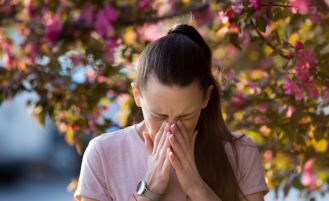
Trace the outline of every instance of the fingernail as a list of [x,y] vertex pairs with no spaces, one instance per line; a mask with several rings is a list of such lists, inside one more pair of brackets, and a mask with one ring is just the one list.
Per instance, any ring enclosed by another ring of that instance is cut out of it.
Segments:
[[166,123],[166,128],[169,128],[170,127],[169,123]]
[[166,123],[166,122],[165,120],[162,124],[163,127]]
[[171,134],[170,137],[173,137],[173,134]]
[[171,127],[172,128],[176,125],[174,124],[172,124]]

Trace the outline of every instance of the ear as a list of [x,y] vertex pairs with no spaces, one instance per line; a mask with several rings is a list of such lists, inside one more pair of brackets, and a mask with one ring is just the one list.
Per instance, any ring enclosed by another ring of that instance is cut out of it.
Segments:
[[133,82],[131,84],[133,91],[134,98],[137,106],[140,107],[141,107],[140,96],[139,92],[138,92],[136,84]]
[[202,105],[202,109],[204,109],[207,105],[210,98],[211,93],[214,87],[213,85],[209,85],[209,88],[208,86],[206,97],[203,101]]

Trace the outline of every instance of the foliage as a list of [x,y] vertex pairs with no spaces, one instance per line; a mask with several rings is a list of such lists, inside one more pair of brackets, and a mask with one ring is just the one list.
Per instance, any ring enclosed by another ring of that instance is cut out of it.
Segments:
[[[33,0],[5,0],[0,2],[0,48],[3,66],[0,70],[0,103],[7,102],[23,91],[36,92],[40,99],[36,102],[30,101],[26,104],[33,108],[34,114],[42,125],[46,115],[50,115],[54,123],[70,145],[75,145],[80,154],[83,134],[98,135],[115,124],[102,116],[102,112],[111,109],[107,106],[115,99],[122,109],[118,117],[121,121],[121,127],[131,125],[140,112],[132,100],[130,84],[135,77],[135,69],[140,52],[146,45],[164,35],[174,23],[186,21],[189,15],[193,16],[193,21],[188,22],[197,28],[213,49],[213,60],[214,74],[221,83],[223,114],[227,123],[231,130],[249,135],[259,146],[263,159],[267,184],[277,190],[280,184],[284,182],[284,192],[286,196],[292,186],[305,191],[308,197],[314,191],[325,193],[329,189],[321,189],[322,184],[329,184],[329,161],[328,142],[329,116],[326,108],[329,102],[329,0],[254,0],[250,1],[234,0],[229,1],[161,0],[124,1],[106,0],[93,1],[87,0],[76,1],[68,0],[37,1]],[[82,72],[84,76],[83,81],[75,78]]]

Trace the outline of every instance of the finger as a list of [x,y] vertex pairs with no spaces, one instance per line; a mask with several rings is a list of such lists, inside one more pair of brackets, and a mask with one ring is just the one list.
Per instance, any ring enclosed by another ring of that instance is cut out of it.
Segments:
[[160,152],[162,147],[163,147],[164,143],[165,143],[166,135],[167,132],[170,131],[170,127],[169,123],[166,123],[166,126],[165,126],[163,134],[162,133],[161,138],[157,147],[156,148],[156,153]]
[[188,152],[189,140],[185,138],[184,138],[180,131],[178,130],[177,126],[173,124],[171,127],[171,130],[180,146],[186,154]]
[[167,150],[170,146],[171,145],[169,139],[169,135],[172,133],[168,132],[167,132],[166,136],[165,143],[161,149],[159,156],[159,164],[163,165],[164,161],[166,157],[166,154]]
[[158,132],[155,137],[154,144],[153,153],[157,152],[156,151],[156,147],[157,147],[163,132],[164,132],[164,128],[166,124],[166,121],[164,121],[160,127],[159,131]]
[[192,152],[192,153],[194,157],[194,153],[195,141],[196,137],[198,133],[198,130],[197,130],[193,132],[192,137],[190,141],[190,145]]
[[179,130],[182,135],[187,141],[188,143],[189,140],[189,136],[185,128],[185,127],[182,122],[178,120],[177,122],[177,126]]
[[181,165],[178,159],[176,158],[174,153],[170,150],[169,155],[169,159],[171,164],[175,170],[175,171],[180,170],[181,170]]
[[152,154],[153,148],[153,141],[149,133],[143,132],[144,137],[145,141],[146,150],[147,154],[147,156],[150,156]]
[[166,155],[166,156],[162,170],[164,174],[165,173],[169,175],[170,175],[170,171],[171,165],[169,157],[170,149],[171,148],[167,148]]
[[175,136],[172,133],[169,137],[170,142],[175,153],[175,154],[178,158],[181,163],[181,165],[185,164],[185,162],[186,160],[184,151],[177,141]]

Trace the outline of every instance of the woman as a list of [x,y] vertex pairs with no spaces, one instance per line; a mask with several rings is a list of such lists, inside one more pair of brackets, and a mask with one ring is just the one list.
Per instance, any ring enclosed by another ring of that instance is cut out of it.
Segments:
[[135,201],[149,200],[176,201],[190,200],[197,201],[262,201],[264,195],[268,193],[269,189],[265,181],[264,172],[258,150],[250,137],[229,131],[224,122],[221,112],[219,87],[211,73],[211,50],[195,28],[186,24],[180,24],[171,28],[167,35],[149,44],[142,53],[138,63],[136,83],[132,83],[133,92],[136,104],[142,109],[144,120],[140,123],[115,132],[101,135],[91,140],[84,154],[79,184],[74,196],[78,200],[88,201],[92,200]]

